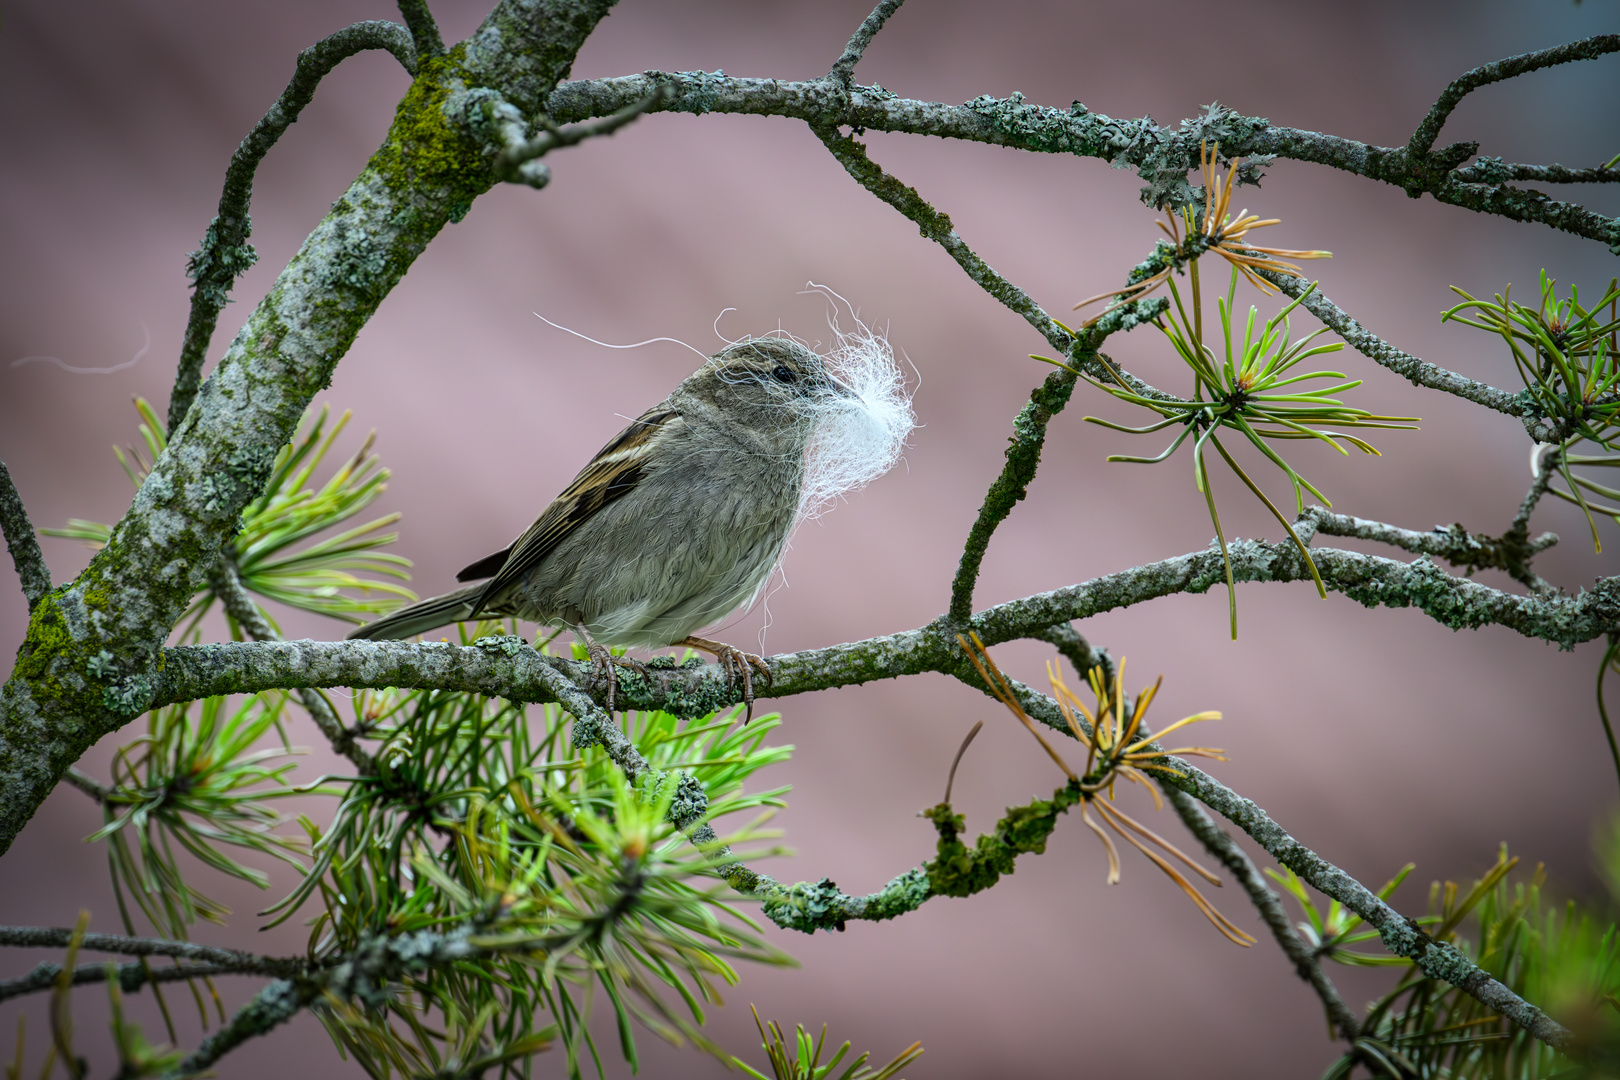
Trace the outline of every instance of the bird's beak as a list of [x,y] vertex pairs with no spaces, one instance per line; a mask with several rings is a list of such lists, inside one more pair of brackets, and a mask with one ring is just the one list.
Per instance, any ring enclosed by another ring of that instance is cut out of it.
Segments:
[[842,397],[854,400],[859,400],[859,395],[837,379],[829,377],[827,381],[829,385],[836,394]]

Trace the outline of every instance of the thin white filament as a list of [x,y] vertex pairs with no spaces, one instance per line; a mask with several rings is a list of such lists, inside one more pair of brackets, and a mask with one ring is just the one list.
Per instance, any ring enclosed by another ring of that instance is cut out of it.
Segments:
[[135,365],[149,352],[151,345],[151,337],[149,329],[144,322],[141,322],[144,338],[143,346],[131,359],[109,367],[81,367],[70,365],[57,357],[46,355],[30,355],[12,361],[10,365],[13,369],[30,363],[43,362],[50,363],[69,373],[83,375],[98,375],[115,373]]
[[696,348],[681,340],[669,337],[658,337],[631,344],[614,344],[603,342],[565,326],[555,323],[536,312],[534,315],[549,326],[563,331],[583,340],[602,347],[613,349],[635,349],[652,343],[667,342],[679,344],[707,360],[708,356]]

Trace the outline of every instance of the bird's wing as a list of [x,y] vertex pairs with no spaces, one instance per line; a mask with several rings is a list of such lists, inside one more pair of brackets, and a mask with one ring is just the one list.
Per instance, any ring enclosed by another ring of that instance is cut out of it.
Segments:
[[[475,601],[475,612],[502,589],[522,579],[569,534],[605,506],[629,493],[640,480],[649,456],[657,446],[676,436],[685,423],[678,411],[662,403],[641,415],[603,448],[562,493],[548,505],[531,527],[506,550],[476,562],[458,574],[458,580],[495,573]],[[497,572],[494,564],[503,555]]]

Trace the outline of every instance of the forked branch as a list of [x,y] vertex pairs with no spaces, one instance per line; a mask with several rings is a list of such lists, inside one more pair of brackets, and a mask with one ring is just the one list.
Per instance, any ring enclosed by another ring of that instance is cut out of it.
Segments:
[[1552,48],[1506,58],[1474,69],[1461,75],[1447,86],[1413,134],[1407,146],[1408,155],[1415,161],[1428,155],[1449,115],[1465,96],[1478,88],[1545,68],[1581,60],[1593,59],[1620,51],[1620,33],[1595,36]]

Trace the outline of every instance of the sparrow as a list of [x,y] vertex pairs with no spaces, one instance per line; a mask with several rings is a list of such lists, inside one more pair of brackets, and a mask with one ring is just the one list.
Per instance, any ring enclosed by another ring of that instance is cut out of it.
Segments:
[[576,631],[589,653],[595,682],[607,681],[606,706],[612,711],[618,663],[644,672],[642,665],[611,654],[608,647],[691,647],[714,654],[734,687],[739,680],[751,718],[754,672],[770,684],[771,670],[761,656],[694,634],[759,596],[800,515],[808,449],[820,419],[859,407],[858,395],[832,375],[824,358],[789,338],[768,337],[737,342],[718,353],[606,444],[574,479],[510,545],[461,569],[456,580],[475,583],[401,609],[349,633],[350,639],[402,639],[457,621],[506,616]]

